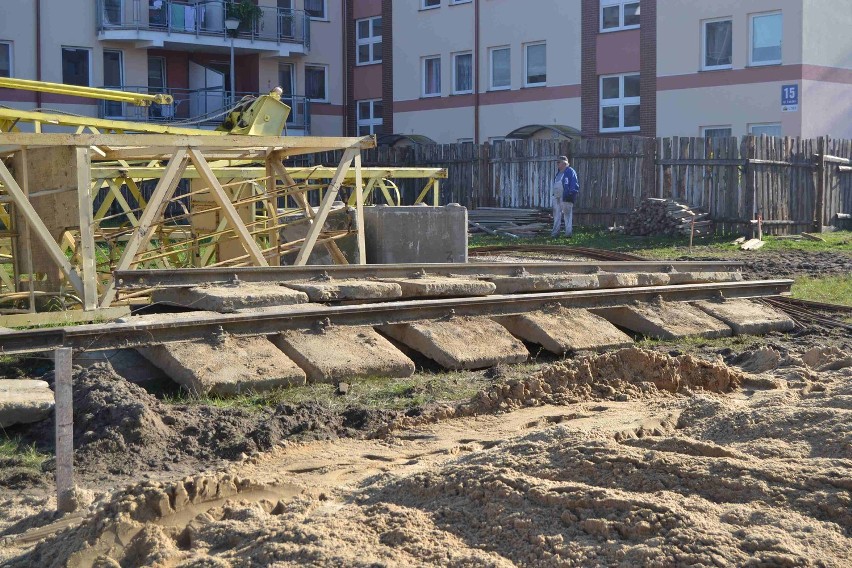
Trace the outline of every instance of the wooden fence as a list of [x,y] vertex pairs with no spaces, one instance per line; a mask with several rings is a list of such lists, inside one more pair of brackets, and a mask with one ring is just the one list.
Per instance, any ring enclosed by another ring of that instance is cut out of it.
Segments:
[[[415,166],[448,168],[449,179],[442,184],[441,203],[457,202],[468,207],[550,208],[549,187],[555,171],[555,157],[567,154],[580,179],[581,193],[574,210],[578,225],[609,226],[619,223],[646,197],[672,197],[709,212],[718,232],[747,232],[759,215],[768,233],[784,234],[821,229],[852,213],[852,140],[747,137],[712,139],[681,137],[652,139],[635,137],[587,139],[577,141],[535,140],[478,145],[468,144],[425,145],[400,148],[381,147],[364,153],[365,166]],[[405,203],[412,203],[419,187],[413,183],[400,185]],[[302,164],[333,163],[338,154],[308,156]]]

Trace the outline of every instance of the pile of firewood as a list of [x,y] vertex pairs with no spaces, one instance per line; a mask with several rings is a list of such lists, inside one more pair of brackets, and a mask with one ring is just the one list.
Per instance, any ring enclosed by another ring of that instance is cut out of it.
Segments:
[[468,211],[469,233],[484,233],[494,235],[513,237],[520,237],[531,236],[549,231],[552,226],[552,219],[548,210],[535,209],[497,208],[482,207]]
[[639,205],[626,219],[624,223],[624,233],[628,235],[640,236],[663,235],[669,236],[688,235],[694,229],[696,235],[708,234],[712,222],[707,218],[709,214],[670,199],[648,198]]

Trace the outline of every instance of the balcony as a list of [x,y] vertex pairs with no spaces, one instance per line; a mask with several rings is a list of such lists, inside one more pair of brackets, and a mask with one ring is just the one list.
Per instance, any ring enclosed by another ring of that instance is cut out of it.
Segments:
[[[192,90],[171,88],[157,91],[170,93],[174,99],[173,105],[161,105],[153,104],[149,107],[140,107],[132,104],[109,101],[99,101],[99,118],[130,121],[158,123],[191,128],[213,128],[221,124],[228,110],[234,106],[229,92],[221,88],[213,88]],[[308,135],[310,131],[310,101],[302,96],[292,96],[284,95],[280,100],[292,108],[286,124],[288,135]],[[117,90],[142,93],[151,92],[145,87],[126,86]],[[236,92],[236,103],[246,96],[257,97],[258,93]]]
[[[228,12],[225,1],[219,0],[203,0],[195,3],[181,2],[174,0],[95,0],[97,4],[97,16],[98,38],[103,41],[130,42],[140,48],[152,47],[187,51],[225,49],[230,48],[230,38],[224,24]],[[304,11],[283,9],[275,7],[259,7],[259,16],[254,21],[242,22],[234,38],[234,47],[240,53],[260,53],[265,55],[286,57],[291,55],[308,53],[310,45],[310,18]]]

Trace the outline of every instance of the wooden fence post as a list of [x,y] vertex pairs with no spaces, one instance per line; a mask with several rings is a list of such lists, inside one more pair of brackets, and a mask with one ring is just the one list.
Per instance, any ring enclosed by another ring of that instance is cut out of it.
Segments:
[[[745,180],[744,213],[749,216],[750,221],[756,219],[757,213],[755,173],[752,161],[755,157],[756,153],[756,138],[752,135],[746,135],[741,146],[741,158],[745,158],[744,176]],[[751,238],[755,237],[755,225],[750,224],[751,232]]]
[[56,348],[55,353],[55,380],[54,384],[55,398],[55,442],[56,464],[55,478],[57,493],[57,509],[61,512],[73,512],[76,507],[74,492],[73,457],[73,401],[72,378],[72,348]]
[[826,175],[825,160],[827,141],[827,137],[819,137],[817,141],[817,178],[816,195],[814,211],[815,219],[815,231],[820,234],[824,229],[825,190]]

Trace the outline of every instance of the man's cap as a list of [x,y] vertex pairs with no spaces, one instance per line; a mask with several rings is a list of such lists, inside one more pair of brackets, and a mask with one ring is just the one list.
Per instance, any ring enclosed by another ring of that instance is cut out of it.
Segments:
[[569,163],[567,156],[559,156],[557,159],[558,162],[562,162]]

